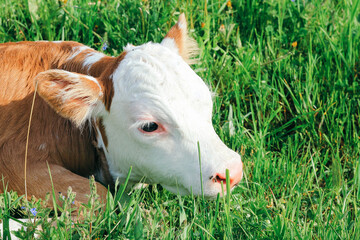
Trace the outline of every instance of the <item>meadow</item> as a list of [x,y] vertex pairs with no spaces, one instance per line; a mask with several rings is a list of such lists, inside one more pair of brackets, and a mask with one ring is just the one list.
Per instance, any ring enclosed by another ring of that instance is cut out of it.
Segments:
[[[182,12],[186,14],[191,36],[196,40],[201,50],[198,62],[191,66],[216,95],[214,99],[213,122],[216,131],[227,146],[241,153],[245,168],[244,178],[231,194],[215,200],[209,200],[194,196],[177,196],[156,185],[147,188],[133,190],[129,196],[121,186],[114,196],[109,195],[106,210],[102,210],[95,194],[90,195],[89,203],[82,206],[83,220],[75,223],[71,218],[72,198],[67,199],[53,210],[43,207],[44,203],[33,201],[25,204],[22,197],[11,191],[0,195],[0,217],[3,221],[5,233],[8,219],[17,217],[32,218],[26,229],[14,233],[23,239],[31,239],[36,231],[41,239],[360,239],[360,44],[360,0],[263,0],[259,1],[245,0],[174,0],[170,1],[152,0],[108,0],[98,1],[76,0],[1,0],[0,5],[0,41],[71,40],[83,43],[109,55],[118,55],[127,43],[138,45],[149,41],[160,42]],[[39,225],[44,231],[34,230]],[[49,195],[49,201],[58,195]]]

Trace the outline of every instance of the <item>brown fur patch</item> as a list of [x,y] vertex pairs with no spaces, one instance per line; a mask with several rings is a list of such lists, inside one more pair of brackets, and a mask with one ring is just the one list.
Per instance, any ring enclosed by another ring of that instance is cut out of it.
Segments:
[[86,67],[84,67],[84,62],[87,56],[92,52],[97,52],[92,49],[85,49],[74,57],[73,58],[69,57],[70,59],[58,67],[68,71],[75,72],[85,74],[89,74],[90,76],[97,77],[104,90],[103,94],[104,94],[103,100],[106,110],[110,112],[110,109],[114,92],[113,82],[111,76],[118,66],[123,58],[125,57],[126,53],[125,51],[117,57],[113,57],[105,56],[98,61],[92,64],[89,69]]
[[181,55],[185,54],[184,53],[184,38],[185,38],[184,34],[185,34],[179,26],[178,22],[177,24],[172,27],[166,35],[165,38],[170,38],[174,40],[177,47],[178,47],[179,53]]
[[189,64],[193,64],[197,62],[197,60],[193,58],[199,55],[199,49],[196,41],[187,35],[187,25],[184,13],[179,16],[178,22],[169,30],[164,39],[169,38],[174,40],[176,46],[177,46],[180,56]]
[[114,91],[113,80],[111,76],[118,67],[120,63],[124,58],[126,56],[126,52],[122,52],[118,57],[114,58],[110,57],[106,57],[95,63],[90,67],[89,72],[92,76],[97,77],[98,77],[100,83],[103,87],[104,91],[104,95],[103,100],[106,110],[109,111],[111,106],[113,95],[114,97]]
[[71,55],[71,49],[76,46],[81,46],[81,44],[73,42],[62,43],[42,42],[19,42],[17,43],[10,43],[0,44],[0,69],[1,73],[0,104],[3,105],[15,100],[20,100],[24,98],[34,90],[33,78],[39,73],[54,67],[55,65],[63,63],[70,53]]
[[[75,54],[77,48],[84,45],[73,42],[20,42],[0,44],[0,122],[3,126],[0,130],[0,178],[4,177],[6,186],[8,183],[8,190],[15,190],[20,194],[24,194],[24,159],[27,130],[34,91],[34,77],[40,73],[50,69],[62,69],[79,73],[88,74],[82,66],[85,54],[79,53],[74,59],[68,59]],[[95,136],[87,123],[81,131],[67,119],[60,116],[37,94],[35,102],[29,141],[27,171],[27,183],[29,196],[33,195],[39,198],[43,198],[47,192],[52,191],[46,162],[49,163],[54,183],[55,192],[61,192],[65,194],[69,185],[77,193],[76,200],[82,202],[86,201],[86,194],[89,194],[89,183],[87,177],[95,173],[105,160],[101,158],[93,144]],[[114,92],[111,75],[125,55],[124,53],[117,58],[105,57],[91,67],[90,72],[101,79],[100,83],[105,89],[104,104],[109,111]],[[106,188],[98,184],[97,189],[99,194],[106,199]],[[83,52],[96,52],[91,49],[87,49]],[[4,191],[1,183],[0,192]],[[60,84],[68,84],[60,81]],[[112,178],[107,178],[110,182]]]
[[72,73],[62,70],[53,70],[55,69],[42,72],[35,77],[35,81],[38,85],[38,94],[59,114],[64,117],[73,121],[78,126],[82,126],[88,119],[88,114],[92,112],[92,108],[99,99],[102,99],[102,94],[100,86],[88,76],[82,74]]

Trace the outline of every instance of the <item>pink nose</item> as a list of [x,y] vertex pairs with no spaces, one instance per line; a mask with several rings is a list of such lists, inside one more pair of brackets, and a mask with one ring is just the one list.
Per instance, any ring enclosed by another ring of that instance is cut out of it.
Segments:
[[[229,173],[230,186],[231,188],[238,184],[241,180],[243,175],[243,163],[241,162],[239,163],[233,164],[233,165],[229,167]],[[213,182],[219,182],[219,184],[222,180],[223,184],[226,184],[226,173],[217,173],[212,179]]]

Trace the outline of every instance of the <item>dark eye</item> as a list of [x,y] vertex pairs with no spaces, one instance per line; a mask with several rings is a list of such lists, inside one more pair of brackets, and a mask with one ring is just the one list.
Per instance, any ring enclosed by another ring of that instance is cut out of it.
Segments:
[[141,131],[142,130],[145,132],[152,132],[157,130],[158,128],[158,124],[154,122],[150,122],[145,124],[141,127]]

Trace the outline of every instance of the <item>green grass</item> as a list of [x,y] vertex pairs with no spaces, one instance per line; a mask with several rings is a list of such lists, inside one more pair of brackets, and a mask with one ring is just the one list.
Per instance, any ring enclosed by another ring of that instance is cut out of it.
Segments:
[[[159,42],[176,20],[180,12],[185,12],[193,36],[201,48],[200,61],[193,68],[215,92],[213,122],[217,132],[228,146],[242,154],[245,167],[245,178],[229,197],[204,202],[201,197],[181,197],[170,193],[158,186],[137,190],[128,196],[120,191],[109,199],[106,210],[101,210],[94,194],[83,209],[84,221],[75,224],[69,216],[71,211],[71,199],[65,199],[59,219],[54,218],[51,211],[35,201],[29,202],[24,211],[20,209],[22,202],[14,192],[0,195],[0,218],[4,220],[24,213],[32,218],[31,226],[43,225],[44,232],[38,232],[45,239],[143,239],[360,239],[360,161],[360,0],[319,1],[294,0],[232,1],[231,8],[223,1],[210,0],[146,1],[115,1],[109,0],[91,4],[84,0],[73,1],[3,0],[0,4],[0,41],[44,40],[71,40],[78,41],[99,50],[105,42],[110,46],[105,52],[110,55],[119,54],[128,42],[137,45],[149,41]],[[30,227],[25,231],[17,233],[29,238],[35,230]],[[38,212],[35,218],[28,210],[35,207]],[[44,220],[51,216],[53,225]]]

